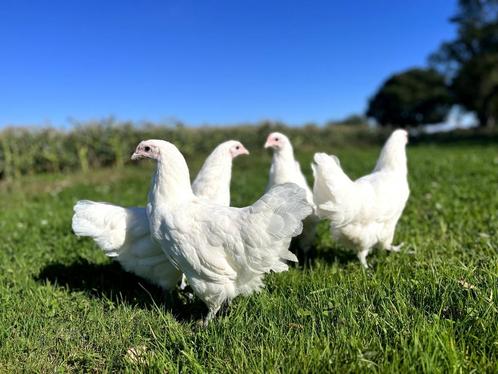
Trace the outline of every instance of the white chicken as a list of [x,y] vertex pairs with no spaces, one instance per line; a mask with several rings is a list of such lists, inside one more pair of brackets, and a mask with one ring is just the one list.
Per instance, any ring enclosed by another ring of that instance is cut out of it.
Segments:
[[248,155],[249,151],[239,141],[232,140],[219,144],[208,157],[205,161],[197,176],[192,184],[192,188],[195,195],[199,197],[203,197],[214,203],[225,206],[230,206],[230,185],[233,159],[240,155]]
[[287,250],[292,237],[299,234],[302,229],[302,220],[313,211],[305,199],[305,193],[303,189],[294,184],[286,184],[274,187],[253,205],[245,208],[224,207],[195,196],[189,182],[189,171],[184,158],[177,148],[169,142],[158,140],[146,140],[138,145],[131,159],[150,158],[157,161],[157,168],[152,181],[147,209],[152,235],[161,245],[164,252],[173,264],[184,273],[195,294],[206,303],[209,309],[205,324],[214,317],[223,303],[231,300],[240,294],[247,295],[262,288],[264,275],[271,271],[280,272],[288,269],[287,261],[297,261],[297,257]]
[[[107,256],[111,257],[118,262],[125,270],[141,277],[166,290],[172,290],[178,283],[182,273],[173,266],[163,252],[158,243],[154,241],[150,234],[150,227],[145,207],[136,207],[126,208],[110,204],[83,200],[75,204],[72,225],[74,233],[79,236],[88,236],[92,238]],[[239,141],[230,140],[217,146],[206,160],[193,184],[196,194],[217,204],[229,206],[230,201],[230,187],[232,160],[237,156],[250,153]]]
[[313,168],[315,181],[313,192],[319,218],[329,218],[332,236],[347,247],[356,251],[362,265],[368,269],[366,258],[374,246],[378,245],[389,251],[399,251],[400,247],[392,245],[396,225],[403,211],[409,196],[409,187],[407,179],[407,168],[406,145],[408,141],[408,133],[404,130],[396,130],[391,135],[384,146],[376,165],[372,173],[353,182],[344,172],[337,157],[321,153],[315,154]]
[[[313,194],[302,172],[298,161],[295,160],[292,145],[288,137],[281,133],[273,132],[267,138],[264,148],[271,148],[273,151],[272,163],[270,169],[267,190],[276,185],[286,183],[295,183],[306,191],[306,198],[309,204],[315,209],[315,205],[313,199]],[[310,214],[303,223],[303,231],[301,235],[296,238],[298,248],[303,257],[306,259],[314,241],[316,230],[316,226],[319,220],[315,214]]]

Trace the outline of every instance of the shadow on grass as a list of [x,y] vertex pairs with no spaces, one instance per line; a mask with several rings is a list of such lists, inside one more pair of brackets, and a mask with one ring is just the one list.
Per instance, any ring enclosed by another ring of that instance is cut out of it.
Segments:
[[337,263],[339,266],[344,267],[353,262],[358,262],[358,258],[354,252],[333,247],[334,248],[328,248],[328,250],[315,250],[315,258],[323,261],[329,264]]
[[295,266],[297,266],[305,268],[313,266],[314,262],[319,260],[324,262],[328,264],[332,264],[336,263],[341,267],[346,267],[349,263],[358,261],[357,255],[353,252],[334,247],[326,248],[318,248],[314,246],[310,248],[310,249],[307,253],[303,253],[297,246],[291,245],[290,249],[298,258],[300,264]]
[[[329,265],[336,265],[340,268],[345,268],[352,264],[360,269],[362,266],[357,256],[357,255],[354,251],[335,246],[325,248],[321,247],[318,249],[314,246],[307,255],[306,257],[302,257],[298,256],[299,264],[294,266],[304,269],[312,268],[316,262],[323,262]],[[367,261],[370,270],[374,270],[379,263],[383,263],[388,256],[397,256],[397,253],[384,250],[375,247],[369,254]]]
[[326,263],[330,265],[336,264],[338,266],[343,268],[349,265],[350,263],[358,261],[356,254],[352,251],[345,248],[331,237],[330,226],[330,221],[325,219],[318,222],[316,229],[316,234],[309,252],[305,254],[298,248],[299,241],[294,238],[291,242],[291,251],[298,256],[300,266],[309,267],[313,267],[313,264],[318,261]]
[[114,303],[128,305],[149,310],[161,308],[170,312],[180,321],[190,322],[201,319],[207,310],[200,300],[190,301],[186,296],[186,292],[176,291],[170,294],[138,277],[124,271],[118,263],[100,264],[95,264],[83,259],[79,259],[71,264],[56,263],[45,266],[35,280],[43,284],[48,282],[56,286],[77,292],[83,292],[92,298],[109,300]]

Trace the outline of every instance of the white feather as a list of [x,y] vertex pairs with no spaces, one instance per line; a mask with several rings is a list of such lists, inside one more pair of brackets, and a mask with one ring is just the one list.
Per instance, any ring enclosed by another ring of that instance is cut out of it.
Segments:
[[[304,189],[306,194],[306,198],[309,204],[315,209],[315,205],[312,192],[308,184],[304,175],[301,170],[299,162],[295,160],[293,149],[292,145],[288,137],[280,133],[273,133],[268,136],[267,144],[271,144],[272,139],[278,138],[273,147],[273,155],[269,175],[269,181],[267,187],[267,191],[274,186],[285,183],[294,183]],[[315,238],[316,228],[318,221],[316,214],[312,214],[305,219],[303,233],[297,238],[298,244],[302,252],[305,253],[309,251]]]
[[146,214],[145,208],[125,208],[105,203],[100,203],[84,200],[75,204],[72,225],[75,235],[92,237],[97,244],[107,256],[112,257],[119,262],[124,269],[141,277],[167,290],[174,288],[182,275],[168,260],[157,243],[151,238],[148,220]]
[[[84,200],[75,204],[72,225],[74,233],[79,236],[91,237],[104,252],[108,256],[119,262],[125,270],[141,277],[167,290],[173,289],[179,281],[181,274],[171,263],[164,254],[160,246],[151,236],[146,208],[140,207],[126,208],[106,203],[101,203]],[[240,143],[236,141],[228,141],[219,145],[206,160],[194,183],[196,194],[221,205],[229,205],[230,197],[230,185],[232,161],[232,156],[229,151],[231,147]]]
[[203,197],[214,203],[225,206],[230,206],[230,187],[232,163],[232,159],[229,152],[230,147],[237,141],[227,141],[217,146],[205,161],[197,176],[192,184],[192,188],[196,196]]
[[207,304],[210,310],[207,320],[213,317],[223,302],[232,299],[241,294],[246,295],[258,290],[262,287],[264,274],[273,271],[278,272],[288,270],[287,261],[296,261],[296,258],[288,249],[291,238],[301,232],[303,219],[313,211],[306,200],[304,190],[293,183],[274,187],[252,206],[244,208],[233,208],[216,205],[195,196],[188,183],[189,177],[187,165],[182,155],[173,144],[161,141],[146,141],[161,149],[158,164],[149,195],[148,213],[154,238],[160,242],[164,251],[170,259],[186,276],[195,293]]
[[384,146],[376,166],[373,172],[355,181],[351,180],[343,171],[337,157],[319,153],[315,154],[313,168],[315,181],[313,192],[319,218],[329,218],[333,237],[347,246],[357,251],[362,264],[367,267],[366,257],[374,246],[379,245],[388,250],[397,250],[392,244],[396,225],[406,204],[409,194],[409,188],[407,178],[407,165],[405,147],[407,140],[407,133],[403,130],[397,130],[391,136]]

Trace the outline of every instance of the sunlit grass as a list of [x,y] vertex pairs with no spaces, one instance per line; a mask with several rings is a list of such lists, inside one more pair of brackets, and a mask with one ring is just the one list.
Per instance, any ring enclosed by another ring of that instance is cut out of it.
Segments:
[[[322,223],[317,241],[317,257],[309,269],[292,268],[288,273],[268,275],[265,289],[261,294],[236,299],[229,310],[204,330],[197,328],[195,321],[204,313],[203,304],[178,295],[171,304],[160,290],[124,272],[103,255],[89,239],[77,239],[69,229],[73,203],[82,198],[128,205],[144,205],[152,164],[145,162],[120,169],[97,170],[86,175],[76,174],[25,177],[0,188],[0,372],[23,370],[39,372],[74,369],[88,371],[152,369],[162,372],[190,371],[229,372],[308,372],[331,371],[454,372],[459,371],[496,372],[498,368],[498,149],[494,146],[437,147],[420,145],[409,148],[411,198],[398,227],[396,242],[404,242],[405,246],[399,255],[376,252],[368,259],[374,268],[365,272],[355,258],[344,252],[330,240],[326,224]],[[237,159],[233,168],[232,203],[237,206],[249,204],[260,196],[266,186],[270,155],[252,150],[251,156]],[[327,149],[338,154],[346,171],[357,178],[373,167],[379,148]],[[297,152],[303,167],[311,181],[309,166],[313,152]],[[204,154],[188,160],[195,171],[200,167]]]

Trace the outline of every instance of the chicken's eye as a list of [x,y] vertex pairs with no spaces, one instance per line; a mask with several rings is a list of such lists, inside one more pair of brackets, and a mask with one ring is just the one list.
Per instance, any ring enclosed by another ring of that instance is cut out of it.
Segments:
[[278,142],[279,140],[279,138],[277,137],[273,139]]
[[238,150],[240,149],[240,146],[236,146],[235,149]]
[[148,152],[152,149],[148,146],[145,146],[144,149],[145,152]]

